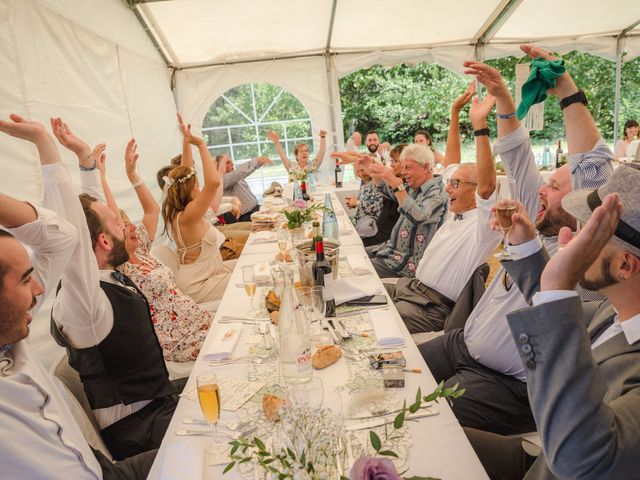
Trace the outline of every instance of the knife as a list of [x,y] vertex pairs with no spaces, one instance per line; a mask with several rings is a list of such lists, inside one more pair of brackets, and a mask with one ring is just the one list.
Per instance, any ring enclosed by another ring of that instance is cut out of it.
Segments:
[[[389,424],[393,424],[395,419],[388,420],[380,418],[374,418],[374,419],[367,421],[345,426],[345,430],[350,431],[355,431],[374,428],[382,426]],[[410,414],[406,415],[405,420],[406,421],[437,415],[440,412],[428,410],[421,413]]]

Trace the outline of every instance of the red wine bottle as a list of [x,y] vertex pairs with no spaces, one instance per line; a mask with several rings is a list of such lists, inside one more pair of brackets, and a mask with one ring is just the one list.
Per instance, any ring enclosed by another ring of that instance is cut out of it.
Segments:
[[326,260],[324,250],[324,245],[322,236],[316,236],[314,239],[316,251],[316,259],[313,264],[312,269],[314,280],[314,286],[323,286],[326,305],[325,317],[336,317],[336,307],[334,298],[333,281],[332,269],[330,263]]

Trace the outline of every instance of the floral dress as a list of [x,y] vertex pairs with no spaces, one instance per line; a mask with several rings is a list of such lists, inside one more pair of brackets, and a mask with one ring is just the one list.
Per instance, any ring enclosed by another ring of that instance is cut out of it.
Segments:
[[177,287],[173,272],[149,252],[151,244],[147,230],[141,223],[137,228],[137,233],[141,243],[135,254],[142,262],[137,264],[128,262],[117,268],[123,273],[130,277],[147,298],[149,305],[152,319],[158,339],[163,350],[165,360],[176,362],[188,362],[196,359],[212,321],[211,315]]

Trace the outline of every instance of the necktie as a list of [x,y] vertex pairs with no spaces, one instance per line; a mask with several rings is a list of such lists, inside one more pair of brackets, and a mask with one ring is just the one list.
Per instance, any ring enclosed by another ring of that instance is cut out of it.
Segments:
[[111,273],[112,278],[113,278],[120,283],[126,286],[130,286],[131,282],[124,274],[118,271],[115,271]]

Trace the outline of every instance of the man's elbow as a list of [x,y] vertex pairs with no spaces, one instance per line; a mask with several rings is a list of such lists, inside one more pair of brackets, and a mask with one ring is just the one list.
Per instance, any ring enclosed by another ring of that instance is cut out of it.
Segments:
[[495,190],[496,186],[495,181],[484,185],[478,185],[477,192],[478,195],[484,200],[485,200],[489,199]]

